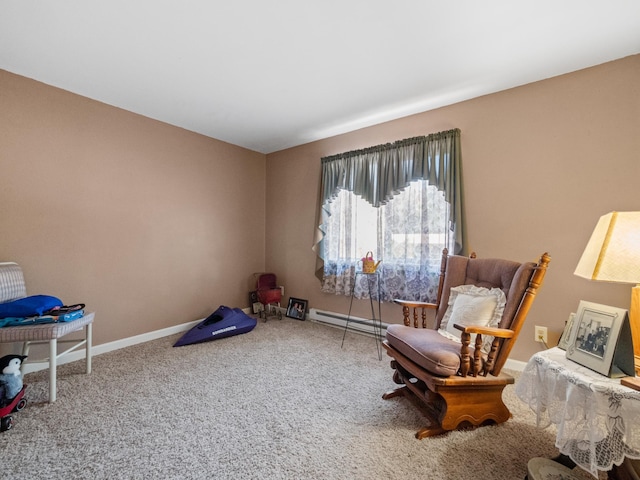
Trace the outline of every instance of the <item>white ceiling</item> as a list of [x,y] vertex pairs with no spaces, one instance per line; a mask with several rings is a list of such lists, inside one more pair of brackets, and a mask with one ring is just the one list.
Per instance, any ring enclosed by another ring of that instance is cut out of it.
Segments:
[[0,68],[121,108],[263,153],[268,153],[348,131],[613,60],[640,52],[640,0],[627,0],[155,0],[0,0]]

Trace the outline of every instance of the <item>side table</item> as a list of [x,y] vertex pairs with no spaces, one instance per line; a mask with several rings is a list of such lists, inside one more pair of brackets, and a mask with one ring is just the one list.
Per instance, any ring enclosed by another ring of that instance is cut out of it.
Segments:
[[[343,347],[348,326],[351,320],[351,314],[355,289],[359,277],[363,276],[366,278],[369,296],[371,312],[371,316],[370,320],[372,321],[378,356],[379,360],[382,360],[382,330],[381,307],[381,294],[379,272],[369,273],[358,271],[355,274],[354,282],[351,290],[349,310],[342,341],[341,348]],[[374,292],[376,290],[377,307],[378,311],[376,316],[374,305]],[[375,290],[372,287],[372,282],[375,283]]]
[[640,392],[621,385],[619,379],[609,378],[567,359],[564,350],[556,347],[535,354],[530,360],[516,383],[515,394],[537,414],[537,427],[545,428],[552,424],[557,425],[556,447],[576,464],[597,477],[599,471],[611,471],[615,465],[621,465],[625,459],[640,459]]

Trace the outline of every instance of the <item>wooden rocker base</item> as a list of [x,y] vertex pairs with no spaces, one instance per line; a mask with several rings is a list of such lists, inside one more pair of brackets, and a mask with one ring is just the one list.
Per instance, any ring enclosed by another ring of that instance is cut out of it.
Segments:
[[419,439],[442,434],[452,430],[462,430],[489,424],[498,424],[506,421],[512,416],[502,399],[502,392],[507,385],[514,383],[513,377],[503,374],[496,377],[491,376],[485,377],[438,377],[430,374],[416,364],[388,345],[384,345],[389,355],[394,358],[390,366],[395,369],[393,381],[402,386],[383,395],[383,399],[391,399],[401,395],[412,401],[429,420],[429,425],[419,430],[415,436]]
[[435,415],[433,410],[425,407],[406,385],[383,394],[382,398],[386,400],[401,396],[405,397],[414,404],[429,421],[429,425],[416,432],[415,437],[420,440],[427,437],[437,436],[448,432],[441,427],[441,426]]

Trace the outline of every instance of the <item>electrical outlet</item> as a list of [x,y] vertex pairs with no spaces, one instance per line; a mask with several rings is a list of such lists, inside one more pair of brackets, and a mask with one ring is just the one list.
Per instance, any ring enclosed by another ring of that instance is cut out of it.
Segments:
[[546,344],[547,342],[547,327],[541,326],[535,326],[535,341],[538,342],[542,342]]

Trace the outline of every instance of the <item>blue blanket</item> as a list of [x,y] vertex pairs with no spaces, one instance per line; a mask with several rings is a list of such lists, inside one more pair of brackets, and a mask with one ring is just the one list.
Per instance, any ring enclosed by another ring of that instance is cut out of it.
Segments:
[[41,316],[46,312],[56,307],[62,307],[63,303],[59,298],[47,295],[34,295],[0,304],[0,318],[14,317],[21,318],[37,316]]

